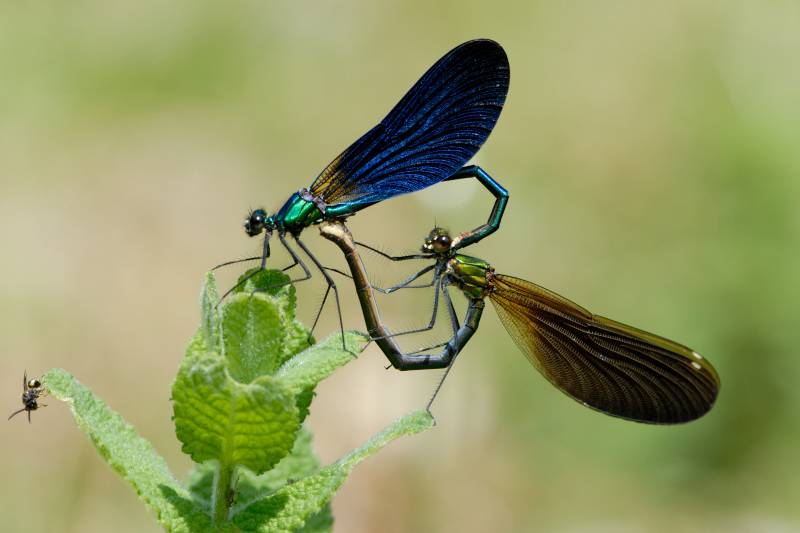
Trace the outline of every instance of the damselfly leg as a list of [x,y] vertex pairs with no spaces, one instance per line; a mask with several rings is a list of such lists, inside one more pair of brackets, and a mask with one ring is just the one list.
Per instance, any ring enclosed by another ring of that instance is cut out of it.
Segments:
[[[295,236],[295,241],[316,266],[321,273],[328,285],[312,326],[311,331],[315,328],[323,310],[328,296],[333,289],[336,306],[342,339],[342,348],[347,351],[345,340],[342,314],[339,296],[338,289],[335,283],[319,260],[315,257],[302,240],[300,240],[299,236]],[[304,265],[304,269],[307,270]]]
[[[304,273],[303,277],[292,279],[279,283],[265,287],[258,288],[254,292],[262,292],[277,289],[288,284],[302,282],[311,278],[311,272],[299,257],[295,251],[289,246],[284,234],[278,232],[278,237],[282,245],[286,249],[293,261],[291,265],[281,270],[286,271],[295,266],[300,266]],[[222,267],[255,259],[261,259],[261,264],[258,269],[254,269],[245,275],[232,287],[221,296],[220,303],[229,295],[244,286],[246,282],[262,271],[266,269],[266,259],[270,256],[269,239],[265,237],[263,252],[262,256],[231,261],[222,264],[215,267],[212,271]]]

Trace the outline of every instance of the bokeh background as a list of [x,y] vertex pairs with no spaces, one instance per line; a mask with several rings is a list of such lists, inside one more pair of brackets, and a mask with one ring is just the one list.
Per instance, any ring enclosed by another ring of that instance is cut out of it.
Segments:
[[[487,311],[480,332],[465,350],[434,408],[439,425],[428,433],[396,442],[358,468],[334,501],[336,531],[345,532],[783,532],[800,530],[798,462],[800,238],[800,5],[793,1],[555,2],[267,2],[143,1],[131,3],[78,0],[71,2],[0,2],[0,389],[7,412],[17,409],[21,375],[60,366],[71,371],[151,439],[179,476],[189,470],[170,422],[169,387],[198,318],[197,298],[203,272],[218,262],[259,252],[239,227],[248,207],[278,208],[291,192],[307,185],[338,152],[380,119],[434,60],[461,41],[491,36],[506,48],[512,69],[510,96],[499,122],[477,161],[512,192],[502,230],[471,250],[504,272],[535,281],[600,313],[686,343],[715,363],[724,383],[718,403],[707,417],[683,427],[652,427],[615,420],[581,407],[545,383],[508,338],[493,311]],[[160,530],[132,492],[101,460],[60,403],[53,400],[29,425],[21,418],[0,425],[0,529],[5,532],[154,532]],[[320,386],[310,421],[321,458],[329,463],[405,412],[424,406],[440,374],[389,372],[375,347]],[[351,220],[357,237],[396,253],[413,252],[434,222],[459,232],[482,223],[492,202],[473,184],[443,185],[364,210]],[[386,320],[396,329],[425,323],[429,304],[423,294],[404,294],[381,300]],[[320,278],[299,287],[301,315],[310,320],[321,298]],[[376,282],[391,283],[411,271],[367,256]],[[305,239],[329,264],[342,264],[334,248],[311,229]],[[364,329],[348,281],[342,280],[347,327]],[[331,306],[317,333],[326,334],[337,327]]]

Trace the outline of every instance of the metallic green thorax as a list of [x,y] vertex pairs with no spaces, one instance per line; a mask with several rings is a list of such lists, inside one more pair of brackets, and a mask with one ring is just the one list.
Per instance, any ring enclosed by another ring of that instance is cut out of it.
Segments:
[[304,190],[293,194],[280,210],[272,218],[273,226],[293,233],[297,233],[307,227],[327,219],[345,218],[355,213],[357,210],[373,204],[363,204],[356,206],[348,203],[344,203],[332,206],[326,206],[322,201],[316,202],[311,195]]
[[457,285],[468,297],[481,299],[494,289],[491,282],[495,269],[491,267],[489,263],[481,259],[461,254],[457,254],[447,262],[447,273],[455,280]]
[[300,193],[294,193],[275,216],[274,218],[278,226],[290,232],[301,230],[323,219],[323,215],[318,206],[313,202],[302,197]]

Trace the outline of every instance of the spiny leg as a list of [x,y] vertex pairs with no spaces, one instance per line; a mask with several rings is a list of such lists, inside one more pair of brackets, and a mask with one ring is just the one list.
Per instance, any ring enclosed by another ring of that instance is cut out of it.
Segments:
[[[400,289],[407,288],[425,288],[434,287],[434,300],[432,314],[431,318],[427,326],[399,332],[380,337],[374,337],[373,340],[429,331],[435,327],[436,320],[439,303],[439,283],[441,279],[441,274],[445,264],[438,262],[433,265],[429,265],[397,284],[387,288],[378,287],[374,285],[369,285],[375,290],[383,294],[390,294]],[[418,259],[428,259],[436,257],[434,254],[415,254],[400,256],[392,256],[375,248],[363,243],[355,242],[356,245],[366,248],[392,261],[402,261]],[[430,282],[418,285],[411,285],[411,283],[434,268],[435,270]]]
[[435,327],[439,305],[439,290],[442,285],[442,279],[439,271],[442,269],[437,266],[437,270],[434,274],[432,282],[434,289],[434,296],[433,307],[431,317],[427,326],[399,332],[388,335],[380,338],[394,337],[416,333],[426,332],[431,330]]
[[298,265],[298,263],[297,262],[293,262],[292,264],[280,270],[283,272],[286,272]]
[[[455,362],[456,358],[460,352],[460,347],[454,352],[442,377],[434,391],[426,407],[426,411],[432,416],[431,409],[433,403],[439,393]],[[450,315],[454,330],[454,339],[457,339],[458,335],[458,322],[456,313],[446,285],[443,285],[442,288]],[[449,348],[445,348],[446,352]],[[449,346],[449,342],[446,344]]]
[[[433,286],[441,268],[438,263],[426,267],[397,284],[387,288],[381,288],[374,285],[371,285],[373,289],[384,294],[390,294],[402,288],[427,288]],[[434,276],[429,283],[422,285],[409,285],[414,281],[428,272],[433,269],[436,269]]]
[[454,328],[453,337],[444,344],[444,349],[438,354],[433,355],[419,353],[420,350],[413,352],[402,352],[392,341],[392,350],[391,354],[384,352],[393,361],[393,365],[400,370],[410,370],[440,368],[445,368],[451,365],[452,360],[468,339],[469,335],[462,339],[461,330],[466,328],[472,330],[472,326],[465,319],[465,324],[462,328],[458,328],[458,318],[449,295],[446,283],[442,283],[440,289],[448,303],[448,308]]
[[262,256],[258,255],[260,256],[255,256],[251,257],[228,261],[217,265],[212,268],[211,271],[215,271],[221,268],[232,265],[250,261],[261,259]]
[[[261,268],[254,270],[246,275],[246,277],[239,281],[230,289],[224,293],[220,299],[220,302],[224,300],[227,296],[245,283],[263,269],[263,266]],[[244,258],[223,263],[217,265],[211,269],[212,272],[224,267],[240,263],[261,259],[263,256],[253,256],[255,257]],[[282,269],[283,273],[298,265],[296,262]]]
[[380,250],[363,243],[357,241],[353,241],[357,246],[365,248],[392,261],[402,261],[418,259],[430,259],[436,257],[432,254],[428,254],[424,253],[399,256],[393,256],[386,253]]
[[289,245],[284,234],[279,234],[279,239],[284,247],[293,259],[293,263],[289,268],[298,265],[301,267],[304,272],[304,276],[300,278],[292,279],[282,282],[255,289],[254,292],[265,292],[274,289],[283,287],[290,284],[305,281],[311,278],[312,275],[309,269],[296,253]]
[[447,345],[450,340],[449,339],[446,341],[440,342],[423,348],[419,348],[409,352],[406,352],[410,355],[420,354],[420,353],[431,350],[439,348]]
[[459,329],[459,320],[450,296],[447,283],[446,282],[441,284],[441,291],[445,298],[446,304],[449,314],[451,321],[452,330],[454,335],[456,335]]
[[[374,285],[370,285],[371,288],[383,294],[389,294],[401,288],[427,288],[432,287],[434,283],[433,279],[429,282],[423,285],[410,285],[410,283],[436,267],[435,263],[426,267],[420,271],[410,276],[398,284],[394,286],[386,288],[379,287]],[[328,270],[339,274],[352,280],[352,275],[332,267],[324,267]]]
[[[217,306],[229,295],[237,289],[242,286],[257,273],[265,269],[267,256],[269,258],[270,252],[269,241],[271,237],[271,233],[267,232],[265,235],[263,242],[260,268],[249,273],[242,278],[221,296]],[[226,264],[234,264],[242,261],[238,260]]]
[[[435,327],[439,297],[438,288],[444,264],[437,261],[434,265],[429,265],[397,284],[387,288],[378,287],[374,285],[369,285],[375,290],[383,294],[390,294],[400,289],[407,288],[425,288],[434,287],[434,301],[431,319],[427,326],[399,332],[386,336],[380,338],[392,337],[429,331]],[[384,257],[393,261],[402,261],[418,259],[427,259],[434,258],[435,254],[415,254],[400,256],[393,256],[385,253],[375,248],[360,242],[355,242],[356,245],[366,248]],[[411,285],[411,283],[428,272],[433,269],[435,269],[434,273],[430,282],[418,285]]]
[[[430,320],[427,326],[395,333],[389,335],[371,338],[374,340],[428,331],[434,328],[437,314],[439,293],[438,292],[438,285],[441,278],[439,272],[440,268],[436,265],[431,265],[406,280],[397,286],[386,289],[382,289],[371,285],[371,288],[385,294],[388,294],[399,288],[423,288],[434,287],[434,299],[432,315]],[[425,274],[433,268],[437,269],[430,283],[425,285],[413,286],[409,286],[403,285],[410,283],[418,277]],[[352,279],[352,276],[337,269],[330,267],[324,267],[326,269]]]
[[[278,237],[284,247],[290,255],[294,263],[284,270],[291,268],[298,264],[303,269],[304,273],[303,277],[257,289],[255,292],[262,292],[287,285],[291,283],[296,283],[310,279],[311,275],[310,271],[304,263],[299,258],[292,248],[289,247],[284,234],[279,233]],[[268,240],[265,238],[264,253],[262,257],[262,266],[247,274],[232,287],[221,296],[220,303],[230,294],[245,284],[250,279],[260,272],[265,269],[265,258],[269,256],[269,249]]]
[[[457,334],[459,327],[458,325],[459,321],[448,291],[447,287],[443,282],[439,287],[437,282],[434,303],[434,310],[428,327],[391,334],[385,337],[394,337],[411,333],[415,333],[427,331],[434,327],[436,320],[437,311],[439,304],[438,300],[440,289],[445,296],[447,303],[448,312],[450,316],[453,333],[454,337]],[[408,355],[416,355],[420,353],[445,346],[449,343],[451,339],[437,343],[423,348],[419,348],[404,354]]]
[[294,236],[295,241],[298,245],[317,267],[322,274],[328,284],[328,287],[312,327],[312,333],[320,317],[331,288],[334,292],[335,301],[340,327],[342,342],[342,346],[345,351],[348,351],[346,346],[345,339],[342,314],[337,286],[325,268],[308,248],[303,241],[300,240],[298,235]]
[[333,267],[325,267],[325,269],[334,272],[350,279],[352,279],[352,275]]
[[[431,318],[427,326],[423,327],[399,332],[388,335],[375,337],[371,337],[370,341],[387,338],[428,331],[435,327],[436,320],[439,303],[439,294],[438,287],[441,277],[440,272],[443,267],[437,263],[426,267],[408,278],[396,286],[385,289],[370,285],[372,289],[387,294],[401,288],[423,288],[434,287],[434,300],[432,314]],[[410,286],[408,285],[416,279],[435,268],[436,270],[432,278],[431,282],[425,285]],[[351,275],[332,267],[324,267],[325,269],[339,274],[352,279]]]
[[[261,255],[238,259],[224,262],[217,265],[212,268],[211,271],[215,271],[221,268],[241,263],[257,260],[261,260],[262,262],[261,269],[265,268],[265,255],[263,252]],[[285,272],[298,265],[298,262],[294,262],[281,270]],[[266,256],[268,257],[269,251],[267,248]]]
[[221,296],[217,305],[218,306],[224,301],[226,297],[245,284],[249,280],[254,277],[254,276],[263,269],[255,269],[244,276]]
[[[310,279],[312,275],[309,269],[296,253],[289,245],[286,239],[284,234],[279,234],[279,239],[284,247],[288,252],[292,258],[293,262],[293,267],[295,264],[300,266],[304,272],[304,276],[305,277],[290,281],[293,283],[299,281],[304,281]],[[297,236],[295,236],[296,243],[297,241],[305,251],[305,248],[299,240]]]
[[[434,266],[432,265],[410,276],[405,280],[394,286],[385,289],[371,284],[373,289],[385,294],[389,294],[401,288],[427,288],[433,285],[432,281],[424,285],[408,285],[413,281],[428,272]],[[366,244],[355,241],[353,242],[358,246],[366,248],[383,257],[393,261],[402,261],[420,259],[432,259],[436,257],[435,254],[424,253],[399,256],[393,256]]]

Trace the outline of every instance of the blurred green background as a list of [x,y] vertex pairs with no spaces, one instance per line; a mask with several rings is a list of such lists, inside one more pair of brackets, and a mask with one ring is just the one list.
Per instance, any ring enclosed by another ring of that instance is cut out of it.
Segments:
[[[222,261],[259,252],[239,227],[248,207],[277,208],[362,132],[375,124],[435,59],[463,40],[489,36],[504,45],[511,61],[511,89],[503,115],[477,161],[512,192],[502,230],[469,252],[491,260],[499,271],[533,280],[597,312],[688,344],[714,362],[724,383],[717,406],[702,420],[682,427],[652,427],[616,420],[583,408],[548,385],[524,359],[490,310],[435,405],[436,429],[397,443],[359,467],[333,503],[339,532],[702,532],[800,531],[797,410],[800,405],[797,302],[800,298],[800,4],[791,1],[561,2],[265,2],[143,1],[134,3],[79,1],[0,4],[0,387],[8,413],[18,408],[21,375],[60,366],[70,370],[151,439],[179,476],[188,471],[170,420],[169,387],[198,318],[197,298],[203,271]],[[3,487],[0,491],[0,528],[3,532],[156,532],[158,528],[131,491],[99,458],[62,405],[52,399],[30,427],[21,417],[0,425]],[[425,404],[440,374],[388,372],[375,346],[320,387],[310,421],[321,458],[330,462],[403,413]],[[364,210],[351,220],[355,236],[397,253],[414,251],[435,221],[457,233],[483,222],[491,202],[472,184],[448,184]],[[426,322],[427,298],[407,293],[382,300],[385,319],[397,329]],[[321,298],[320,278],[299,288],[302,317],[311,318]],[[370,256],[367,263],[377,282],[389,283],[410,272]],[[349,283],[342,280],[347,327],[364,329]],[[305,240],[330,264],[341,264],[335,249],[310,229]],[[330,306],[317,334],[336,330],[335,316]]]

